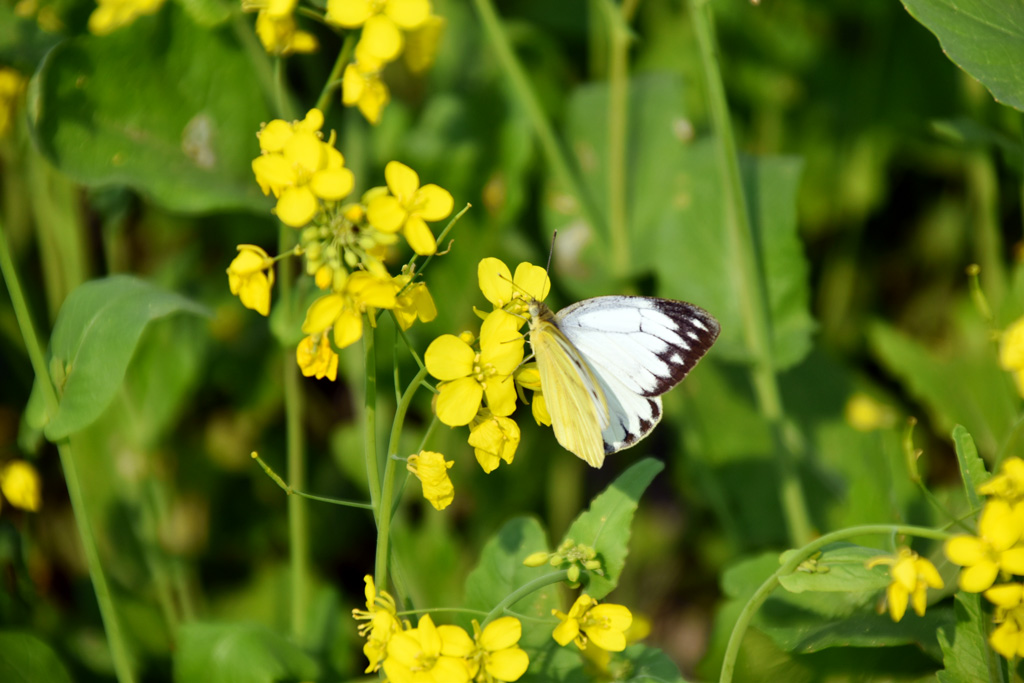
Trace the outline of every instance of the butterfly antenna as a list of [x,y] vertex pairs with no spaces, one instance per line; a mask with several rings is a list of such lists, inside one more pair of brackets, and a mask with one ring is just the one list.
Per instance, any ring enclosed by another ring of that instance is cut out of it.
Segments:
[[555,241],[557,234],[557,229],[554,229],[552,236],[549,251],[549,256],[545,270],[546,273],[550,276],[550,268],[554,249]]

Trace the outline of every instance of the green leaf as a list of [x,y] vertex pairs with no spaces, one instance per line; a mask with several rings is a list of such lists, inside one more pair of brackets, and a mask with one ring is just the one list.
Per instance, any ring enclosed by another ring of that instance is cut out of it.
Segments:
[[[622,654],[624,673],[623,677],[613,679],[630,683],[682,683],[684,680],[677,665],[661,650],[641,644],[636,644],[628,647]],[[613,655],[613,664],[609,667],[614,673],[617,656]]]
[[206,30],[196,25],[184,12],[172,4],[156,15],[137,19],[130,29],[104,36],[84,35],[62,42],[49,53],[30,88],[28,109],[38,143],[60,170],[87,186],[124,184],[150,196],[153,200],[176,211],[197,212],[241,208],[266,211],[270,205],[255,183],[250,164],[259,151],[254,135],[262,123],[273,118],[256,85],[252,65],[227,29]]
[[178,648],[174,657],[174,680],[178,683],[191,683],[195,681],[206,681],[210,683],[271,683],[282,680],[312,680],[320,675],[319,667],[313,659],[281,635],[262,625],[239,623],[215,623],[193,622],[182,626],[178,633]]
[[[538,521],[532,518],[518,517],[507,522],[497,534],[487,541],[481,553],[479,563],[466,579],[466,604],[468,608],[490,611],[511,593],[529,582],[554,570],[550,566],[530,567],[523,565],[523,560],[532,553],[549,549],[546,534]],[[557,584],[544,587],[510,606],[517,613],[538,619],[551,620],[551,610],[560,607]],[[539,626],[532,629],[524,629],[522,647],[544,645],[551,640],[550,630]]]
[[990,0],[903,0],[903,4],[911,15],[938,38],[944,52],[953,62],[988,88],[997,101],[1024,112],[1024,71],[1019,67],[1024,61],[1024,5],[1014,2],[994,2]]
[[193,21],[201,26],[208,27],[216,26],[223,23],[229,19],[231,14],[229,5],[222,0],[177,0],[177,4],[181,6]]
[[[872,592],[886,587],[892,581],[883,567],[868,569],[865,564],[872,558],[889,554],[880,550],[844,543],[837,543],[825,547],[817,558],[807,565],[806,570],[798,570],[792,574],[780,576],[780,583],[787,590],[794,593],[809,591],[826,592]],[[780,558],[780,562],[785,562],[788,552]]]
[[641,496],[653,479],[664,467],[663,463],[652,458],[646,458],[633,465],[614,481],[611,486],[593,500],[589,509],[577,518],[566,533],[565,539],[593,547],[602,563],[603,575],[589,574],[590,581],[586,592],[598,601],[614,589],[625,564],[630,536],[630,525]]
[[72,292],[62,306],[51,337],[50,360],[51,374],[56,370],[64,376],[53,377],[61,390],[58,410],[43,431],[48,439],[56,441],[84,428],[98,418],[117,393],[141,335],[149,322],[179,312],[208,315],[205,308],[177,294],[130,276],[118,275],[85,283]]
[[1,631],[0,636],[0,679],[6,683],[36,683],[42,681],[49,683],[71,683],[71,678],[56,653],[48,644],[28,633],[13,631]]
[[968,499],[972,508],[978,509],[982,506],[977,491],[978,486],[984,483],[990,477],[984,463],[978,454],[977,448],[969,432],[961,425],[956,425],[952,432],[958,463]]
[[[954,625],[938,629],[938,640],[942,651],[944,668],[936,674],[939,683],[972,683],[982,678],[989,680],[998,680],[1002,678],[995,669],[1000,665],[997,657],[989,648],[986,640],[987,620],[981,609],[980,595],[958,592],[955,596],[954,612],[956,621]],[[996,675],[982,676],[981,671]]]

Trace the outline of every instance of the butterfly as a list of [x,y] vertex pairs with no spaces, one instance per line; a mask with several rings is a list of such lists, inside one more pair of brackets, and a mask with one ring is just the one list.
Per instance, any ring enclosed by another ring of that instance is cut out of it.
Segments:
[[595,468],[601,467],[606,456],[632,446],[647,436],[662,417],[661,395],[682,381],[719,336],[720,326],[716,319],[699,307],[682,301],[638,296],[602,296],[581,301],[554,313],[539,300],[530,301],[530,342],[538,367],[542,389],[557,442]]

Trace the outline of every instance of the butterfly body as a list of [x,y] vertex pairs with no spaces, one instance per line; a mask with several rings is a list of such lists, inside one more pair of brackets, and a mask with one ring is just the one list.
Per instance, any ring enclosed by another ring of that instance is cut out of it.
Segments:
[[719,323],[703,309],[684,302],[649,297],[607,296],[584,300],[555,313],[538,300],[530,303],[530,339],[541,379],[541,385],[557,440],[561,445],[595,467],[600,467],[607,455],[632,446],[645,437],[662,418],[661,395],[679,383],[711,346],[719,334]]

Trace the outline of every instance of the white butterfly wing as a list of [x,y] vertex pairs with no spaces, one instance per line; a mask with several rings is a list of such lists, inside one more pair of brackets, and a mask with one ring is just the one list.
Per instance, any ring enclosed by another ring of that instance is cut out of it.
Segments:
[[661,418],[661,395],[680,382],[712,345],[719,333],[719,323],[704,310],[685,302],[647,297],[607,296],[584,300],[559,311],[554,318],[558,327],[592,368],[605,394],[610,420],[602,432],[606,455],[628,447],[645,437]]

